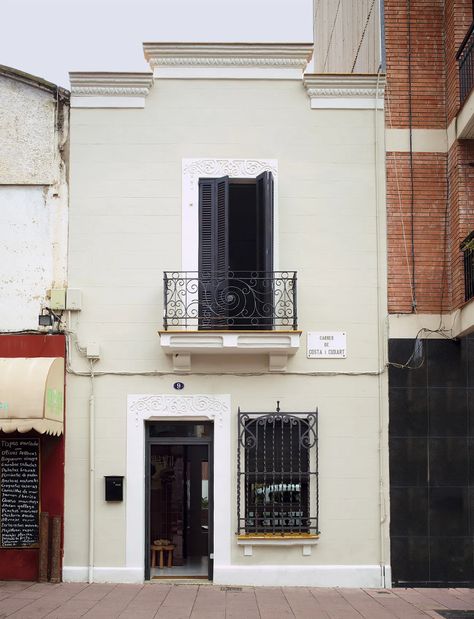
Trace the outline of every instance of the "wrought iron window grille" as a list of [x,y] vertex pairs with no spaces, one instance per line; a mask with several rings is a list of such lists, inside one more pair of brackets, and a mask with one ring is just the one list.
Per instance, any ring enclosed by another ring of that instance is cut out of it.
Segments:
[[272,536],[318,535],[319,494],[318,483],[318,412],[281,412],[278,401],[276,411],[267,413],[246,412],[238,411],[237,490],[237,535]]
[[297,330],[296,291],[297,274],[293,271],[248,271],[188,272],[166,271],[164,275],[164,330],[173,329],[234,329]]

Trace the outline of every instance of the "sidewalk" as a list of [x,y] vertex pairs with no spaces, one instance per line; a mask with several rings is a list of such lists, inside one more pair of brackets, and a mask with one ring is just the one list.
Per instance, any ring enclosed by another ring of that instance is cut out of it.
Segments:
[[[67,619],[81,617],[103,619],[119,617],[125,619],[278,619],[292,617],[300,619],[411,619],[427,617],[438,618],[442,617],[435,610],[465,610],[474,609],[474,589],[395,589],[391,590],[359,589],[284,588],[223,587],[211,585],[178,585],[158,584],[130,585],[63,583],[58,585],[16,582],[0,582],[0,619],[7,617],[18,619],[54,618]],[[459,617],[474,618],[474,614],[444,615],[455,619]]]

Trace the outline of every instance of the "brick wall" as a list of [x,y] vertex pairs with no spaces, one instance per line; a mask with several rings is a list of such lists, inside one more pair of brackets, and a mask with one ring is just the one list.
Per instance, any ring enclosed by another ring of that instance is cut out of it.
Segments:
[[[469,162],[474,162],[474,141],[454,142],[447,156],[443,153],[413,153],[415,275],[416,311],[420,313],[435,313],[450,311],[460,306],[464,300],[463,264],[459,244],[474,227],[474,168],[469,166]],[[458,65],[454,56],[472,21],[472,0],[411,0],[412,129],[445,129],[459,109]],[[412,311],[411,188],[410,157],[408,152],[387,153],[388,264],[388,278],[389,312],[394,313],[407,313]],[[409,129],[408,80],[408,0],[385,0],[387,74],[386,127]]]
[[[412,127],[445,128],[445,74],[444,51],[444,0],[411,0],[411,67],[412,99]],[[385,0],[385,31],[387,74],[387,94],[388,104],[387,117],[388,125],[397,128],[409,127],[409,107],[408,86],[409,82],[408,11],[408,0]]]
[[[449,290],[447,278],[444,245],[446,206],[446,156],[441,153],[414,153],[413,160],[415,207],[414,226],[416,310],[423,313],[439,312],[443,293],[443,306],[449,305]],[[408,313],[412,311],[412,292],[410,284],[412,273],[411,220],[411,182],[409,153],[387,153],[388,240],[388,289],[390,313]]]
[[448,125],[453,120],[459,108],[459,89],[458,66],[455,56],[472,22],[472,0],[446,0],[446,9],[445,13],[446,27],[446,52],[447,118]]

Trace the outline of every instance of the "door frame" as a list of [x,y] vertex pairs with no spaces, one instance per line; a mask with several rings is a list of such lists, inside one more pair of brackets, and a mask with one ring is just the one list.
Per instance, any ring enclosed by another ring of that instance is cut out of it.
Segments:
[[[206,423],[212,423],[213,429],[212,436],[207,438],[187,437],[149,437],[149,430],[151,423],[168,423],[168,420],[148,420],[145,429],[146,434],[145,443],[145,514],[145,563],[145,580],[150,580],[150,550],[148,544],[150,537],[150,471],[151,445],[162,445],[166,446],[177,445],[203,445],[207,446],[209,469],[209,479],[208,490],[209,494],[208,511],[208,580],[212,581],[213,575],[213,556],[214,550],[213,546],[214,534],[214,461],[213,453],[214,431],[214,423],[210,420]],[[200,423],[194,420],[190,423]]]
[[181,395],[157,393],[159,394],[127,394],[127,435],[125,505],[125,566],[120,569],[121,581],[140,583],[144,582],[145,512],[145,421],[178,420],[186,421],[209,420],[214,421],[214,439],[213,458],[218,467],[214,467],[214,515],[214,567],[213,582],[227,583],[229,570],[232,564],[231,550],[234,543],[235,524],[233,519],[235,494],[234,474],[232,464],[235,459],[236,450],[233,445],[231,398],[229,394],[197,394]]

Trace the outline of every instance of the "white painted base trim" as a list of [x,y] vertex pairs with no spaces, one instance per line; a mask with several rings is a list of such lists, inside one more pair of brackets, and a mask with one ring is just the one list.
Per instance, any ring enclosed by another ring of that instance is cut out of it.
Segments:
[[[117,567],[95,567],[93,571],[93,578],[94,582],[105,583],[125,583],[140,584],[144,582],[144,572],[143,568]],[[83,567],[63,566],[63,582],[88,582],[88,566]]]
[[[260,586],[300,586],[323,587],[357,587],[378,588],[383,587],[381,569],[379,565],[311,565],[304,566],[292,565],[285,566],[269,565],[241,566],[233,565],[229,566],[214,566],[214,584],[225,585]],[[385,572],[386,580],[385,587],[391,588],[391,573],[390,566],[385,566]]]
[[[383,586],[380,565],[309,565],[305,566],[291,565],[287,566],[267,565],[244,566],[240,565],[215,565],[213,583],[220,585],[268,586],[300,586],[323,587],[358,587],[379,588]],[[144,582],[144,572],[142,568],[96,567],[94,571],[94,582],[107,583],[128,583],[139,584]],[[88,566],[79,567],[63,566],[63,582],[88,582]],[[391,569],[389,565],[385,566],[386,588],[391,588]]]

